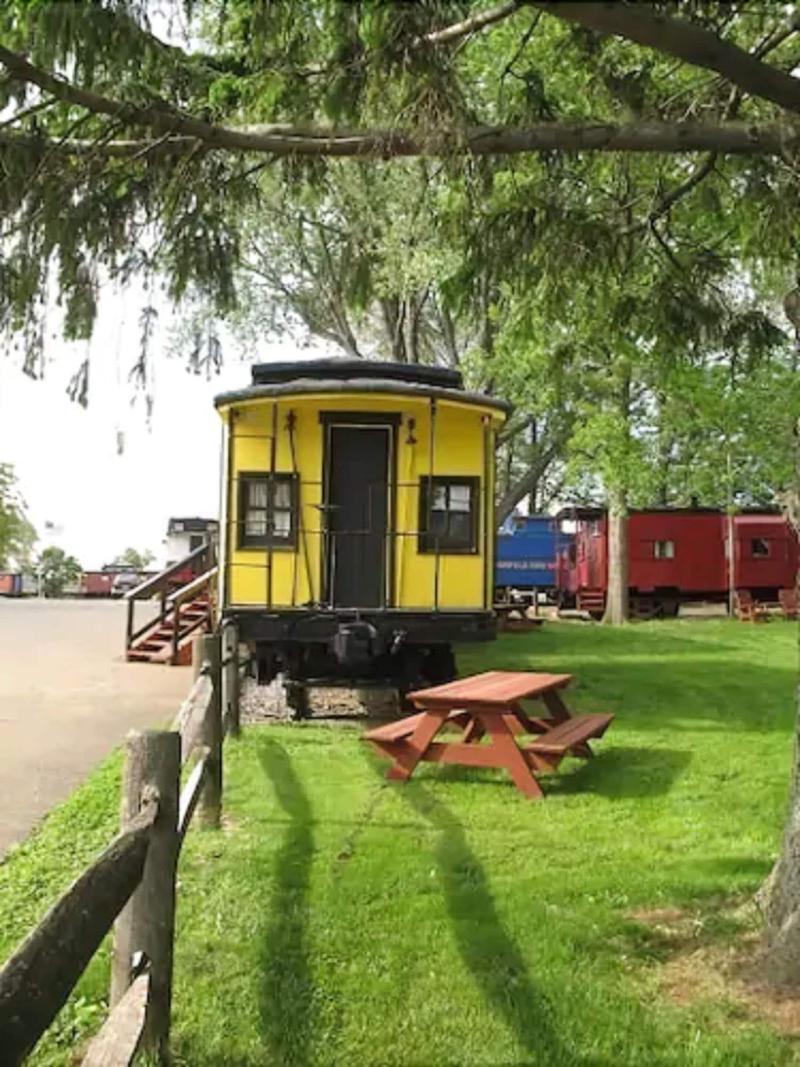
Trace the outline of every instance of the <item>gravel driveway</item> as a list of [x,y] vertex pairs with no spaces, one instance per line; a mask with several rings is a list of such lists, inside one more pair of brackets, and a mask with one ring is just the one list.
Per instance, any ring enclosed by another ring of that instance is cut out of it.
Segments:
[[122,655],[126,606],[119,601],[15,600],[0,598],[0,773],[0,856],[12,843],[22,840],[46,812],[65,798],[102,758],[123,741],[130,728],[158,727],[170,722],[191,684],[190,668],[125,663]]

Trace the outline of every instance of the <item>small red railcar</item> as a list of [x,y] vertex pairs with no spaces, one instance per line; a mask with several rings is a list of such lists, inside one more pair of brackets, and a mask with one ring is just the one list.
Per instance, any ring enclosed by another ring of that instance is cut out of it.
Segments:
[[[681,603],[693,601],[725,601],[730,590],[729,543],[731,534],[728,515],[716,509],[654,509],[630,512],[628,527],[628,559],[631,611],[642,616],[676,616]],[[749,591],[756,600],[777,601],[781,589],[794,589],[798,565],[798,541],[784,517],[762,512],[735,515],[732,522],[734,589]],[[608,561],[608,522],[603,509],[572,508],[563,510],[558,517],[561,528],[575,534],[559,551],[558,582],[561,603],[599,614],[604,610],[607,587]]]
[[11,572],[0,572],[0,596],[16,597],[22,595],[22,574]]
[[100,571],[85,571],[81,577],[81,595],[88,597],[111,597],[112,589],[117,572],[113,570],[102,570]]

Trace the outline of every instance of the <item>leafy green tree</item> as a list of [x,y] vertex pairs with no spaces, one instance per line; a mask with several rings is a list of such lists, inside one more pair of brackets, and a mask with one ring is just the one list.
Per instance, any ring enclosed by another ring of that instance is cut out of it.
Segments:
[[25,503],[20,494],[13,466],[6,463],[0,463],[0,568],[5,568],[12,564],[20,567],[25,565],[29,559],[33,547],[37,538],[36,531],[25,515]]
[[686,505],[694,498],[708,505],[735,508],[779,505],[793,485],[795,439],[793,431],[800,405],[800,379],[789,356],[780,349],[754,367],[734,367],[731,360],[709,359],[704,365],[684,368],[670,381],[661,431],[668,440],[666,464],[662,479],[664,503]]
[[49,546],[42,551],[38,558],[37,567],[45,597],[57,597],[62,596],[66,588],[79,580],[82,572],[81,565],[75,557],[66,553],[62,548],[55,546]]
[[127,567],[134,571],[143,571],[147,569],[154,560],[154,554],[149,550],[145,550],[141,552],[132,547],[128,547],[112,561],[117,565]]

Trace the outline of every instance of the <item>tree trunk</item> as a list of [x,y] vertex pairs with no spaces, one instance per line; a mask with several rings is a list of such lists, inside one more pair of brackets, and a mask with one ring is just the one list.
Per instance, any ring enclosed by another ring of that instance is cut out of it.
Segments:
[[381,312],[386,340],[391,353],[391,361],[401,363],[407,363],[407,356],[405,345],[404,314],[405,304],[395,297],[387,297],[380,300]]
[[794,752],[790,788],[789,811],[784,830],[782,850],[768,878],[757,893],[757,899],[764,921],[764,973],[769,981],[780,986],[800,984],[800,684],[796,692],[796,711],[794,735]]
[[629,617],[628,590],[628,522],[626,493],[622,492],[615,492],[610,496],[608,514],[608,577],[606,607],[603,622],[612,625],[617,625],[627,622]]
[[418,338],[419,313],[422,301],[419,301],[411,294],[404,301],[405,310],[404,327],[404,344],[407,362],[414,364],[420,364]]
[[506,489],[496,506],[496,522],[498,526],[502,524],[522,499],[530,493],[532,488],[538,484],[557,454],[561,445],[561,440],[557,442],[552,442],[537,455],[531,458],[529,469]]
[[[540,476],[537,476],[531,483],[529,498],[529,510],[530,514],[537,514]],[[529,426],[530,430],[530,444],[534,450],[538,443],[538,425],[535,417],[531,417]]]
[[[800,683],[797,684],[795,700],[794,754],[790,784],[789,809],[784,830],[781,852],[768,878],[756,895],[764,920],[764,972],[769,981],[777,985],[800,985]],[[795,531],[800,537],[800,419],[795,430],[796,451],[795,485],[782,498],[784,512]],[[800,591],[800,574],[796,578],[796,590]]]

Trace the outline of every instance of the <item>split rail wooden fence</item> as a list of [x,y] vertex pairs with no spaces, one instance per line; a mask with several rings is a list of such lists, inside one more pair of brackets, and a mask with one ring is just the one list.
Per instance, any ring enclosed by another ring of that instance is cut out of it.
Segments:
[[[241,663],[236,628],[228,623],[220,633],[196,638],[194,648],[195,683],[168,731],[133,732],[127,737],[122,789],[120,833],[66,891],[0,970],[0,1059],[5,1067],[20,1065],[55,1018],[112,925],[114,930],[109,1016],[82,1059],[82,1067],[129,1067],[140,1051],[149,1053],[157,1062],[168,1062],[175,925],[176,870],[182,844],[196,808],[204,826],[220,826],[223,787],[222,747],[225,734],[239,735]],[[194,763],[181,789],[181,771],[192,759]]]

